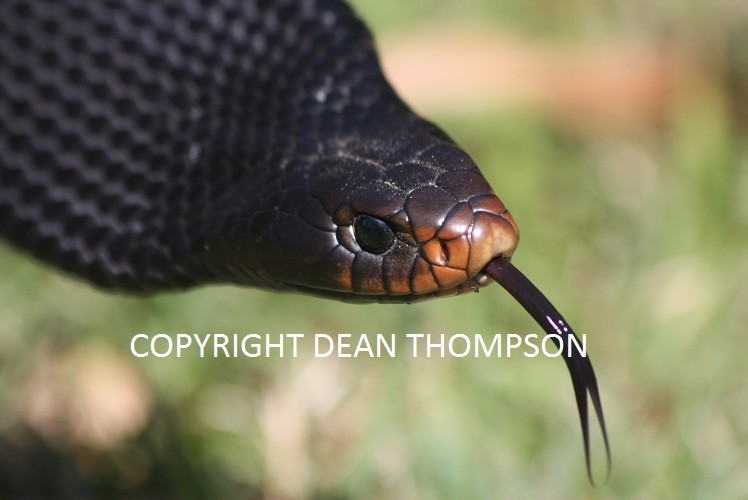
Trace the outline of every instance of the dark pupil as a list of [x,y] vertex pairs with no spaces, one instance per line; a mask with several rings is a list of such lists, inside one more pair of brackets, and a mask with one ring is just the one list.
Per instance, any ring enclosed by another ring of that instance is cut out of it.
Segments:
[[379,254],[384,252],[390,248],[394,242],[395,236],[393,232],[386,223],[376,218],[366,215],[359,215],[354,222],[354,231],[356,239],[361,248],[366,251],[372,253]]

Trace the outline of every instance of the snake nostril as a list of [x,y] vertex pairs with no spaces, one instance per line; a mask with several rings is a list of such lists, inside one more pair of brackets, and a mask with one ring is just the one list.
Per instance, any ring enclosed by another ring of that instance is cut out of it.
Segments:
[[445,262],[449,262],[450,260],[450,252],[448,246],[445,241],[441,240],[439,240],[440,247],[444,258]]
[[432,265],[443,267],[448,264],[448,252],[445,247],[445,243],[437,239],[431,239],[421,245],[420,250],[421,256]]

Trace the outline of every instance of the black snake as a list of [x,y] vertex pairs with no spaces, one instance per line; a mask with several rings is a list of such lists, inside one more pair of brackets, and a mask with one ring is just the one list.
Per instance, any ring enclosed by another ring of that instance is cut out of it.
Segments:
[[[567,334],[565,320],[509,261],[519,239],[516,224],[469,156],[437,127],[412,113],[383,78],[368,30],[342,1],[334,0],[5,0],[0,3],[0,234],[10,243],[101,288],[145,294],[214,282],[229,282],[358,302],[406,302],[473,291],[495,278],[521,302],[548,333]],[[587,393],[606,435],[594,373],[587,357],[564,357],[572,374],[588,457]]]

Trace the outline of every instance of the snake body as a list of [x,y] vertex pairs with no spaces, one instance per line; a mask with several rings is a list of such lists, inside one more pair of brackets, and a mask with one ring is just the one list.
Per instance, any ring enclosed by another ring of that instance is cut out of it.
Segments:
[[[511,291],[551,335],[567,325],[543,295],[508,262],[518,242],[518,227],[471,158],[437,127],[413,113],[397,96],[381,73],[370,34],[348,6],[338,0],[3,0],[0,4],[0,237],[45,261],[101,288],[143,294],[216,282],[229,282],[358,302],[408,302],[476,290],[494,278]],[[587,393],[605,430],[594,374],[587,358],[566,358],[573,379],[587,451]]]
[[[177,0],[148,1],[4,0],[0,6],[0,235],[67,272],[105,288],[144,293],[217,281],[304,292],[353,301],[407,301],[474,290],[481,280],[480,270],[495,256],[511,254],[517,242],[516,227],[472,160],[435,126],[416,116],[401,102],[382,76],[368,31],[343,2],[322,0],[223,1]],[[363,214],[384,222],[395,237],[386,251],[370,252],[363,250],[354,224]]]

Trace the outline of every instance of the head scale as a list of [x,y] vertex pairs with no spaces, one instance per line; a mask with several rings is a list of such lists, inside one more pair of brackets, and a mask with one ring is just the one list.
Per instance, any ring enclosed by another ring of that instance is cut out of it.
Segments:
[[431,138],[427,145],[414,149],[412,140],[405,150],[399,143],[378,144],[376,157],[347,143],[346,148],[299,164],[296,179],[306,181],[308,193],[296,193],[297,203],[280,211],[243,256],[247,267],[261,269],[263,284],[351,302],[409,302],[473,291],[489,283],[482,269],[495,257],[510,257],[518,243],[518,229],[513,219],[470,158],[451,142]]

